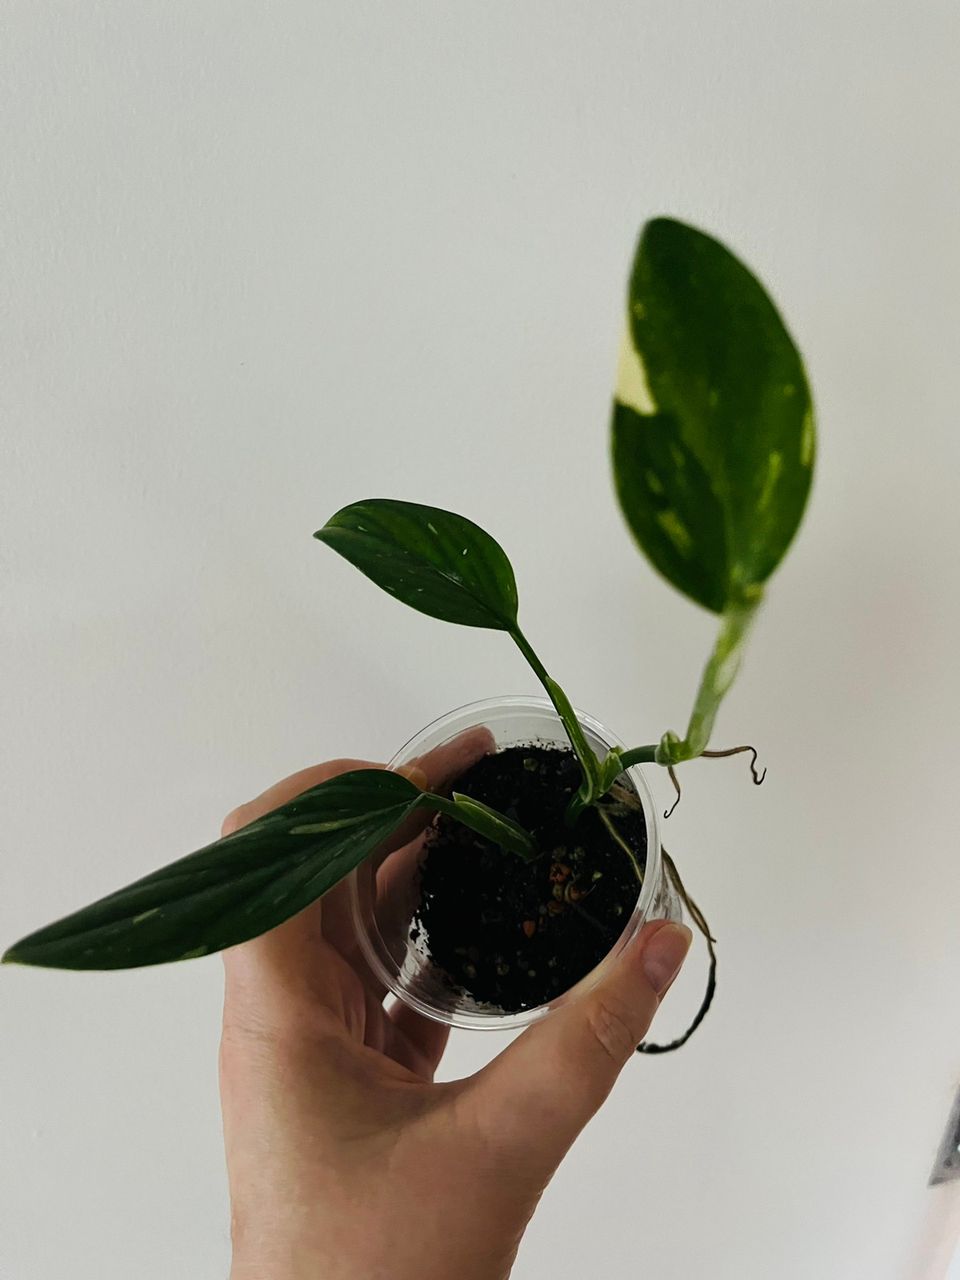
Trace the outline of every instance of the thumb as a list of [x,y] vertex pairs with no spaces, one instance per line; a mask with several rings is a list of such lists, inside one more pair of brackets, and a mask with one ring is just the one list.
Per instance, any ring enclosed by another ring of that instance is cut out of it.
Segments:
[[475,1097],[484,1129],[516,1157],[539,1167],[547,1177],[608,1095],[622,1069],[644,1037],[662,998],[680,969],[693,937],[689,929],[681,924],[659,921],[648,923],[596,985],[526,1031],[474,1078]]

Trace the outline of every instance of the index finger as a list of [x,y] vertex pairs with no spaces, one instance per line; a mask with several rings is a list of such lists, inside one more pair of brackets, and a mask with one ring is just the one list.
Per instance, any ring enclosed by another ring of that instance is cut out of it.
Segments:
[[[355,934],[345,894],[346,884],[340,883],[326,895],[326,913],[320,899],[269,932],[225,953],[225,964],[231,966],[230,954],[237,950],[283,972],[309,972],[318,944],[325,935],[346,959],[355,960]],[[306,791],[343,773],[358,769],[383,769],[383,764],[358,759],[340,758],[303,769],[272,785],[254,799],[235,808],[222,823],[222,835],[228,835],[290,801]],[[469,730],[399,770],[422,788],[445,789],[472,763],[493,748],[493,735],[485,728]],[[402,825],[358,869],[361,885],[369,890],[363,897],[371,910],[377,869],[390,853],[409,844],[430,817],[421,813]],[[409,876],[416,864],[411,862],[406,869]]]
[[382,764],[357,759],[341,758],[304,768],[272,785],[252,800],[239,805],[227,815],[222,824],[220,836],[227,836],[294,799],[304,792],[343,773],[361,769],[383,769]]

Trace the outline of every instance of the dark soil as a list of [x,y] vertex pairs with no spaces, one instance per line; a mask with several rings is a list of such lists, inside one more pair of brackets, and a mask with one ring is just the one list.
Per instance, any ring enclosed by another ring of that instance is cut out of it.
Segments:
[[[615,842],[595,810],[586,810],[572,829],[564,825],[564,810],[580,782],[580,768],[572,751],[533,745],[510,748],[479,760],[457,780],[453,789],[482,801],[516,820],[531,834],[542,856],[531,862],[509,853],[446,816],[439,816],[430,834],[421,872],[421,904],[414,925],[414,937],[423,934],[432,959],[454,988],[509,1013],[535,1007],[557,997],[593,969],[617,943],[640,893],[636,872],[625,851]],[[632,850],[641,869],[646,863],[646,833],[642,813],[618,805],[614,819],[620,835]]]

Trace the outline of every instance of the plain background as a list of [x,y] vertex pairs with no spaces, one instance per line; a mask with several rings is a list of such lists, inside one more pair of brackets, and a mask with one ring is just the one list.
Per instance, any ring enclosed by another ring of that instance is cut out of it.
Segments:
[[[517,1280],[585,1276],[729,1280],[889,1280],[924,1275],[916,1261],[936,1197],[925,1186],[960,1071],[957,828],[958,445],[960,8],[944,3],[339,3],[202,0],[6,1],[2,22],[2,467],[0,471],[2,891],[3,943],[211,838],[224,812],[290,770],[343,752],[386,758],[428,720],[468,700],[535,687],[506,638],[443,626],[398,607],[310,537],[339,505],[374,494],[432,502],[468,513],[502,540],[517,566],[525,628],[577,703],[634,742],[683,726],[714,624],[659,581],[632,547],[613,505],[605,442],[627,267],[641,221],[667,211],[720,233],[758,270],[777,296],[807,357],[819,409],[820,464],[807,524],[773,590],[716,742],[757,741],[770,773],[756,790],[742,762],[693,765],[668,842],[721,939],[716,1011],[681,1055],[635,1061],[548,1191],[518,1259]],[[222,1277],[227,1269],[227,1214],[215,1082],[221,966],[216,960],[104,977],[9,969],[0,975],[0,1275],[6,1280]],[[698,951],[659,1028],[676,1031],[695,1005],[704,974]],[[490,1037],[457,1036],[444,1070],[471,1071],[498,1047]]]

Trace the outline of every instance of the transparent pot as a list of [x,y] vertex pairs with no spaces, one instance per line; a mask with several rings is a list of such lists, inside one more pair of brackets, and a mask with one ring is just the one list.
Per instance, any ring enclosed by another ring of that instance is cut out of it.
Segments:
[[[537,1007],[512,1013],[477,1001],[465,992],[456,990],[431,959],[428,940],[415,928],[419,902],[419,866],[425,851],[424,835],[375,863],[368,859],[349,879],[353,917],[361,951],[374,974],[394,996],[423,1015],[450,1026],[469,1029],[514,1030],[540,1019],[569,1000],[573,994],[590,988],[649,920],[682,918],[680,903],[664,872],[656,807],[642,771],[634,766],[625,772],[642,805],[646,828],[646,861],[643,881],[623,932],[604,960],[565,993]],[[554,707],[546,698],[509,696],[469,704],[434,721],[414,737],[388,763],[396,771],[430,755],[431,787],[441,792],[474,761],[489,750],[532,744],[569,748],[569,741]],[[602,758],[609,748],[625,745],[594,718],[576,712],[591,747]]]

